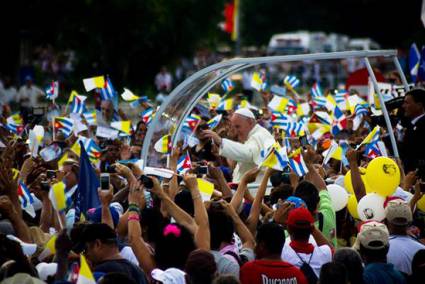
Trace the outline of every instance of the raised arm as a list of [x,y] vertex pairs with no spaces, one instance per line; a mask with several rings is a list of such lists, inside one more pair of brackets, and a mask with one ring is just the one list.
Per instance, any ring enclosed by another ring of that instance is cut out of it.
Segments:
[[357,201],[360,201],[361,198],[366,195],[365,185],[364,184],[360,174],[359,167],[357,160],[357,153],[358,152],[353,149],[349,149],[346,155],[349,162],[351,173],[351,177],[353,189],[356,197]]
[[109,185],[109,189],[107,190],[102,190],[98,187],[98,195],[101,202],[101,219],[102,223],[106,224],[114,230],[114,226],[112,217],[109,206],[113,198],[113,189],[112,185]]
[[190,174],[184,175],[184,180],[186,185],[189,189],[191,193],[194,207],[194,213],[195,221],[197,225],[197,228],[194,235],[194,239],[196,244],[198,248],[208,250],[210,249],[210,232],[208,216],[206,209],[202,200],[202,197],[200,192],[198,186],[196,175]]
[[225,210],[226,214],[231,217],[235,227],[235,230],[238,235],[241,239],[243,247],[247,248],[254,249],[255,245],[255,240],[252,233],[250,231],[240,218],[239,216],[234,209],[229,203],[224,200],[219,201],[221,205]]
[[273,170],[269,168],[267,168],[264,175],[257,192],[252,205],[251,210],[246,222],[248,227],[253,235],[256,231],[257,224],[259,220],[259,217],[261,210],[263,199],[267,188],[267,184],[269,179],[273,172]]
[[133,251],[139,263],[139,265],[144,271],[147,275],[151,275],[150,273],[156,266],[155,260],[150,250],[143,239],[142,234],[139,215],[140,213],[140,209],[138,205],[138,202],[143,194],[143,190],[139,183],[131,184],[130,192],[128,198],[129,207],[128,214],[128,240]]
[[166,210],[176,221],[178,223],[186,228],[193,234],[195,234],[198,226],[193,218],[176,204],[170,198],[164,191],[158,181],[155,177],[151,177],[153,181],[154,186],[151,192],[155,194],[160,198],[163,205]]
[[303,157],[307,167],[309,171],[306,175],[305,179],[315,185],[316,187],[319,191],[327,189],[326,184],[325,182],[316,169],[313,163],[314,163],[315,156],[316,154],[312,147],[309,145],[305,147],[307,147],[307,151],[303,153]]
[[260,169],[258,168],[254,168],[245,173],[241,179],[235,194],[234,194],[230,203],[230,204],[234,209],[237,213],[243,200],[243,198],[247,189],[248,184],[254,182],[260,171]]

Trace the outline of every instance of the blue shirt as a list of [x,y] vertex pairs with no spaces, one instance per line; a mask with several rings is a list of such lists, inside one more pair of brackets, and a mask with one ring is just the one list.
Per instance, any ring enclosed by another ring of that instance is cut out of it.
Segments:
[[405,278],[399,271],[395,270],[393,264],[381,263],[371,263],[366,266],[363,273],[363,278],[365,283],[372,284],[380,284],[403,283],[407,283]]

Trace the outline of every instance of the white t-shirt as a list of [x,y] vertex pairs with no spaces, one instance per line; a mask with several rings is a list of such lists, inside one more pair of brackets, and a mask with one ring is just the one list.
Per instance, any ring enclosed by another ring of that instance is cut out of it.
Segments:
[[310,254],[300,253],[297,254],[294,250],[289,244],[291,242],[286,242],[283,248],[281,256],[282,260],[287,262],[299,268],[303,265],[302,258],[304,262],[309,263],[309,264],[319,279],[321,267],[325,264],[332,261],[332,253],[331,249],[328,245],[318,246],[314,247],[313,255]]
[[395,269],[400,271],[409,275],[412,273],[411,266],[412,260],[414,256],[418,250],[425,249],[425,245],[422,244],[409,236],[391,235],[389,239],[390,246],[389,247],[389,251],[387,255],[387,262],[393,264]]

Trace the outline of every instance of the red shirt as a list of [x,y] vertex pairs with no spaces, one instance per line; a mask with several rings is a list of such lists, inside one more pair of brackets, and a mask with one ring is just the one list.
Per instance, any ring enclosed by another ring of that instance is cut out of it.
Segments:
[[283,261],[261,260],[255,260],[247,263],[242,266],[240,273],[240,279],[242,284],[300,284],[307,284],[307,281],[304,275],[298,268],[293,265]]

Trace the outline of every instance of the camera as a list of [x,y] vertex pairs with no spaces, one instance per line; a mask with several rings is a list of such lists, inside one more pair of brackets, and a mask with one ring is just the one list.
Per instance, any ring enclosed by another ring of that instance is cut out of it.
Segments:
[[208,174],[208,166],[198,166],[196,169],[196,174],[199,175],[204,175]]
[[149,177],[145,175],[142,175],[140,178],[140,180],[143,184],[145,189],[149,190],[152,189],[154,185],[153,184],[153,180]]
[[56,178],[56,171],[52,170],[47,170],[47,178],[52,179],[52,178]]

